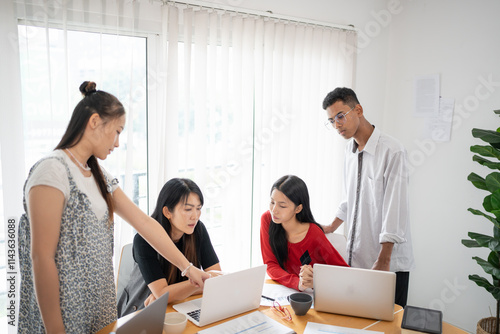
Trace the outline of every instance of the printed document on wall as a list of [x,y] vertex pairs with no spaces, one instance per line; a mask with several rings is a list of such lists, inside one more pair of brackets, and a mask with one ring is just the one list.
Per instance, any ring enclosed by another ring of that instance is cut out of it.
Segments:
[[438,114],[439,104],[440,91],[440,87],[439,74],[434,75],[420,76],[415,78],[414,83],[414,95],[415,99],[414,114],[415,117],[424,117],[435,116]]
[[455,100],[452,98],[440,98],[439,108],[437,116],[426,118],[425,122],[424,133],[424,138],[432,140],[436,142],[445,142],[450,141],[451,137],[452,124],[454,109]]

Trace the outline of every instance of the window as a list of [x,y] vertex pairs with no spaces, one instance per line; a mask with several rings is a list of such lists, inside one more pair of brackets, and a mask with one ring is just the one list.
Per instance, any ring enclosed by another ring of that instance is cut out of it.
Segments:
[[[200,45],[182,41],[177,43],[178,57],[178,67],[179,99],[177,115],[178,121],[178,134],[175,142],[167,144],[168,152],[176,152],[171,148],[176,145],[178,176],[192,179],[201,187],[206,202],[200,219],[207,227],[213,245],[223,269],[230,272],[246,268],[250,265],[251,235],[252,222],[250,218],[252,177],[251,168],[244,172],[235,157],[240,155],[236,133],[247,133],[250,137],[253,127],[251,120],[252,116],[247,114],[251,122],[246,122],[234,100],[234,89],[231,84],[234,74],[233,46],[216,42],[210,45]],[[252,162],[246,161],[247,166],[251,166]]]
[[[338,179],[329,176],[341,174],[341,163],[333,152],[341,152],[342,142],[322,132],[324,117],[319,105],[326,92],[337,86],[352,86],[355,57],[342,51],[355,49],[356,35],[353,31],[287,20],[267,15],[257,15],[166,1],[69,1],[13,1],[12,15],[17,15],[21,69],[24,131],[24,147],[25,175],[36,161],[50,152],[60,140],[75,105],[81,98],[77,87],[85,80],[95,81],[100,89],[113,93],[124,103],[127,113],[127,126],[121,137],[121,147],[101,163],[111,174],[119,177],[122,189],[144,212],[148,212],[149,193],[153,199],[167,180],[173,177],[189,177],[199,185],[205,197],[204,211],[201,218],[206,224],[224,271],[234,271],[258,264],[261,259],[259,243],[260,216],[268,207],[270,187],[275,180],[285,174],[297,174],[308,184],[314,213],[318,221],[325,222],[331,219],[340,196]],[[121,245],[131,242],[134,231],[128,225],[117,222],[115,234],[115,262],[119,259]],[[5,197],[20,182],[17,178],[15,184],[4,183]],[[5,288],[0,285],[0,297]]]
[[169,5],[162,18],[163,22],[168,22],[168,32],[160,36],[162,43],[168,46],[162,60],[168,74],[162,117],[155,123],[169,134],[168,140],[158,140],[162,152],[168,156],[158,164],[159,170],[169,170],[168,178],[175,174],[193,178],[204,193],[206,210],[200,220],[208,222],[208,228],[223,269],[229,271],[244,269],[262,262],[260,247],[260,217],[269,207],[269,195],[272,184],[285,174],[296,174],[306,182],[310,193],[312,210],[317,220],[323,223],[332,220],[336,206],[326,203],[339,203],[341,194],[340,180],[330,177],[341,173],[341,159],[336,158],[335,152],[342,153],[343,141],[330,133],[323,127],[325,115],[320,104],[327,92],[338,86],[349,86],[352,81],[352,62],[339,49],[339,45],[353,43],[354,37],[347,32],[325,27],[306,25],[227,12],[220,12],[187,6]]
[[[125,192],[143,211],[147,213],[147,180],[147,127],[146,38],[79,31],[75,31],[20,25],[19,32],[24,128],[25,139],[26,175],[33,164],[52,151],[62,137],[74,108],[82,97],[77,87],[84,81],[89,80],[97,82],[97,88],[113,94],[124,104],[127,115],[125,130],[120,137],[120,148],[114,151],[102,164],[106,170],[119,179],[120,185]],[[132,228],[116,219],[115,224],[115,239],[131,240],[133,233]],[[119,257],[120,249],[115,249],[115,259]]]
[[[120,177],[122,189],[147,213],[147,193],[156,196],[165,182],[172,177],[189,177],[199,185],[205,197],[204,211],[200,220],[205,221],[225,272],[243,269],[261,261],[259,242],[260,215],[268,208],[270,186],[285,173],[299,175],[309,187],[312,207],[317,220],[323,222],[330,220],[336,208],[326,203],[338,203],[341,193],[338,179],[323,176],[339,175],[342,162],[331,152],[342,152],[343,140],[323,131],[324,114],[319,105],[325,94],[336,86],[352,86],[354,57],[345,53],[343,47],[355,45],[356,37],[352,31],[262,16],[159,1],[100,5],[73,3],[62,6],[57,3],[37,4],[21,1],[17,9],[23,23],[37,20],[48,27],[19,26],[26,150],[26,169],[55,147],[80,96],[77,88],[84,79],[96,81],[99,88],[114,94],[125,104],[128,114],[126,130],[121,137],[122,149],[117,150],[102,164],[113,174]],[[115,257],[119,257],[121,244],[130,241],[134,231],[119,229],[115,235]],[[124,31],[138,31],[149,38],[123,35]],[[98,27],[117,34],[87,32]],[[79,31],[52,28],[61,23]],[[146,100],[150,107],[146,113]]]

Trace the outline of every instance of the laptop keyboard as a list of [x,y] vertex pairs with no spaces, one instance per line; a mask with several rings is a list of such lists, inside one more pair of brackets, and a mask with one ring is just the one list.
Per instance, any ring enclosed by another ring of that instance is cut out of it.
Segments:
[[200,319],[201,309],[199,309],[186,313],[194,319],[199,322]]

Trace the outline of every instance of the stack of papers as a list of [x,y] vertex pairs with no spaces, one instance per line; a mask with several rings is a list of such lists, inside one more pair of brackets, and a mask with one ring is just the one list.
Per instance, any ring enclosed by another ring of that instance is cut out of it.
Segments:
[[259,311],[256,311],[251,313],[226,322],[221,324],[198,332],[200,334],[273,334],[291,334],[296,332],[265,315]]
[[[263,288],[261,302],[260,306],[273,306],[273,300],[277,301],[282,306],[286,305],[290,305],[289,301],[288,301],[287,297],[292,294],[299,291],[279,284],[273,284],[265,283]],[[302,292],[310,294],[313,297],[313,289],[307,289]]]
[[345,334],[383,334],[383,332],[371,331],[370,330],[358,329],[330,325],[320,324],[321,323],[308,322],[305,329],[303,334],[317,334],[321,333],[322,334],[326,333]]

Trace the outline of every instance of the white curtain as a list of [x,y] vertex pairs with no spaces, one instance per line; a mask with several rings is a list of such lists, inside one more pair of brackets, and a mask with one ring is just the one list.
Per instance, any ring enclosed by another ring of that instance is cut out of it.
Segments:
[[[340,46],[344,43],[355,45],[355,33],[321,27],[307,26],[281,22],[275,23],[267,22],[265,27],[264,42],[264,80],[260,83],[256,92],[256,100],[261,105],[256,108],[257,113],[255,157],[254,203],[253,220],[257,227],[261,214],[268,209],[270,186],[280,177],[286,174],[295,174],[306,182],[310,193],[312,212],[319,223],[326,224],[332,221],[341,196],[341,183],[342,161],[344,141],[335,133],[328,131],[323,125],[327,117],[321,106],[323,99],[328,92],[339,86],[353,87],[354,60],[341,52]],[[258,227],[254,228],[254,238],[258,237]],[[255,259],[259,259],[260,255],[258,251],[253,254]]]
[[342,52],[346,45],[353,49],[356,44],[356,34],[351,31],[224,11],[181,5],[168,5],[163,7],[162,62],[160,70],[167,73],[166,85],[159,94],[164,94],[154,131],[157,135],[152,152],[159,157],[156,165],[152,166],[151,179],[156,178],[152,187],[154,196],[168,179],[179,176],[192,178],[201,187],[205,197],[205,210],[201,218],[207,225],[223,268],[232,271],[261,263],[259,240],[260,215],[268,208],[270,187],[277,179],[286,174],[294,174],[304,179],[309,188],[313,211],[318,222],[325,224],[332,220],[341,196],[341,167],[344,142],[335,133],[329,132],[323,125],[327,115],[321,108],[323,97],[337,86],[352,86],[355,61],[352,56]]
[[[120,186],[130,198],[134,198],[136,176],[147,170],[147,146],[146,130],[141,133],[136,130],[145,120],[147,92],[146,71],[146,37],[135,38],[137,21],[140,11],[137,2],[125,5],[121,2],[91,1],[79,2],[26,0],[17,2],[14,13],[21,27],[18,38],[14,40],[17,58],[21,57],[21,69],[13,77],[22,81],[23,92],[22,96],[23,110],[19,110],[7,119],[24,119],[17,131],[25,136],[14,159],[2,159],[2,167],[18,164],[25,180],[29,169],[35,162],[52,151],[62,136],[74,108],[81,98],[78,88],[83,81],[90,80],[97,82],[97,88],[110,92],[118,97],[128,111],[125,131],[120,139],[121,148],[117,150],[101,163],[112,174],[120,179]],[[116,216],[115,223],[115,264],[119,259],[122,245],[131,242],[134,230]],[[16,183],[16,190],[22,190],[22,184]],[[12,191],[9,184],[5,184],[6,191]],[[17,199],[22,205],[22,197]]]
[[[22,189],[24,182],[24,157],[20,153],[23,147],[22,109],[21,100],[20,64],[17,43],[17,23],[15,19],[15,12],[13,4],[9,2],[2,5],[0,11],[0,48],[2,54],[0,64],[0,72],[3,78],[0,82],[0,99],[2,103],[0,110],[0,222],[0,240],[4,235],[3,245],[4,249],[0,253],[4,255],[0,257],[0,276],[5,279],[15,277],[15,291],[19,291],[18,257],[12,255],[16,253],[17,244],[16,238],[11,235],[16,229],[23,208],[22,203]],[[12,290],[12,280],[7,284],[1,284],[0,292],[7,308],[14,303],[16,310],[19,303],[19,297],[17,293],[13,296],[8,290]],[[16,333],[16,328],[6,323],[13,320],[17,326],[17,319],[7,318],[11,313],[9,309],[0,319],[0,330],[4,333]],[[9,305],[6,298],[9,297]]]
[[[99,34],[112,33],[118,39],[125,35],[147,37],[147,83],[131,87],[120,97],[128,109],[127,129],[133,129],[139,100],[148,98],[147,158],[138,157],[132,149],[147,136],[135,137],[130,133],[122,138],[122,147],[109,157],[121,162],[119,169],[111,172],[125,175],[122,185],[132,198],[129,186],[134,162],[147,159],[149,183],[149,208],[154,206],[158,192],[166,181],[173,177],[190,177],[201,187],[205,197],[204,210],[201,219],[207,226],[224,270],[233,271],[261,263],[259,240],[260,215],[268,208],[270,186],[284,174],[296,174],[308,184],[314,215],[319,223],[331,222],[341,195],[341,169],[344,140],[323,126],[326,116],[321,107],[324,96],[336,86],[353,86],[356,52],[342,52],[356,48],[356,33],[352,31],[232,11],[153,1],[134,1],[130,2],[97,0],[76,1],[38,0],[13,0],[15,13],[20,22],[41,27],[46,31],[36,39],[47,46],[46,74],[39,78],[38,84],[51,82],[43,98],[49,101],[43,105],[53,122],[66,124],[70,113],[79,98],[76,90],[82,79],[70,73],[74,67],[67,38],[70,30],[92,31]],[[113,92],[123,90],[123,80],[105,73],[110,64],[95,60],[84,65],[88,72],[79,73],[87,79],[94,78],[103,90],[101,82],[108,80],[107,90]],[[133,52],[115,55],[114,61],[126,64],[119,77],[134,77],[138,62]],[[115,240],[116,259],[123,244],[130,242],[133,231],[125,224],[118,224]],[[49,32],[51,26],[63,29],[62,54],[51,54],[48,46],[54,41]],[[5,148],[6,142],[2,132],[2,171],[12,170]],[[3,188],[5,194],[19,193],[19,184],[10,183]],[[15,132],[22,133],[21,117],[12,117]],[[28,162],[36,158],[21,150],[15,153]],[[102,40],[100,47],[104,56],[109,43]],[[11,57],[18,57],[14,48],[7,51]],[[55,137],[60,138],[59,130],[54,130]],[[26,137],[34,132],[28,127]]]
[[252,159],[243,160],[239,157],[243,140],[249,140],[250,146],[253,134],[254,58],[255,19],[204,10],[195,10],[191,7],[163,6],[162,59],[165,63],[159,65],[157,72],[166,71],[167,75],[162,106],[156,112],[158,118],[154,130],[158,139],[151,142],[151,152],[158,157],[158,163],[151,167],[151,179],[156,179],[152,184],[152,197],[155,197],[165,182],[172,177],[187,177],[193,179],[202,189],[205,199],[204,211],[201,219],[208,227],[214,245],[224,268],[234,270],[248,266],[250,262],[252,182]]

